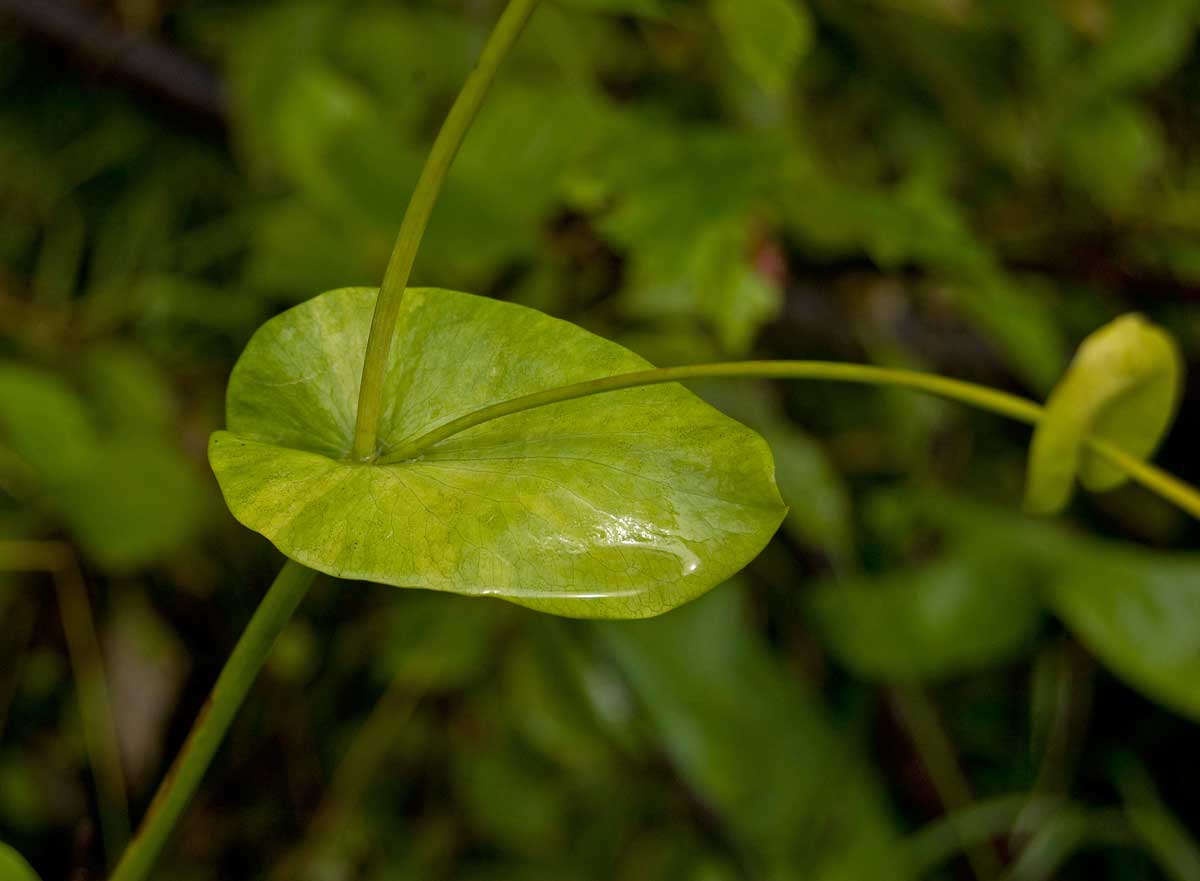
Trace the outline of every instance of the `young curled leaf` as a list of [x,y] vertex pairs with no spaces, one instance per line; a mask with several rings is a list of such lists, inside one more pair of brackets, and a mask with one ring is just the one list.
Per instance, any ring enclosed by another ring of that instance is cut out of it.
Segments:
[[1069,502],[1076,476],[1087,489],[1099,492],[1117,488],[1128,476],[1084,449],[1088,437],[1110,442],[1142,460],[1151,455],[1171,425],[1179,403],[1182,380],[1182,359],[1176,344],[1166,332],[1136,313],[1118,318],[1090,335],[1082,344],[1062,381],[1052,392],[1032,442],[1025,497],[1026,508],[1033,513],[1050,514],[1059,511]]

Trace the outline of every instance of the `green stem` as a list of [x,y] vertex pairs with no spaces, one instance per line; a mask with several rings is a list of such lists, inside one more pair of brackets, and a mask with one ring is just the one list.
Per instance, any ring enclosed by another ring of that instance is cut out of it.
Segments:
[[[950,738],[943,726],[933,702],[923,689],[915,686],[897,686],[890,691],[891,704],[909,737],[949,818],[954,818],[974,801],[970,785],[960,767]],[[952,819],[951,827],[959,837],[960,844],[977,881],[994,881],[1001,876],[1002,864],[1000,856],[989,840],[971,841],[967,831],[958,828]]]
[[107,866],[113,862],[129,842],[130,831],[129,807],[113,712],[94,620],[82,576],[73,558],[55,576],[60,615],[76,684],[85,744],[93,765]]
[[367,461],[376,455],[377,431],[382,405],[382,387],[401,304],[421,240],[449,169],[503,59],[520,34],[538,4],[538,0],[510,0],[483,49],[479,59],[450,110],[434,143],[409,203],[378,294],[363,365],[352,455],[356,460]]
[[67,651],[74,679],[85,750],[92,770],[105,853],[108,860],[113,860],[129,840],[129,809],[111,702],[106,680],[101,650],[85,584],[73,551],[68,545],[54,541],[12,540],[0,542],[0,571],[36,571],[50,574],[54,582]]
[[777,378],[821,380],[901,387],[928,392],[963,402],[1028,423],[1037,423],[1042,409],[1033,402],[1002,392],[961,381],[915,371],[836,362],[814,361],[745,361],[651,369],[605,377],[546,390],[490,405],[457,418],[387,451],[379,459],[379,464],[389,464],[415,458],[430,447],[452,436],[492,420],[547,405],[619,390],[687,380],[741,378]]
[[220,674],[181,751],[159,788],[136,835],[111,877],[111,881],[141,881],[146,877],[197,788],[242,703],[275,642],[309,588],[316,573],[290,559],[283,567],[259,605]]
[[[923,878],[933,874],[934,870],[968,847],[984,844],[1007,835],[1022,811],[1031,805],[1030,796],[1024,792],[975,801],[959,810],[945,813],[914,833],[905,843],[913,878]],[[1037,801],[1038,807],[1057,806],[1057,802]]]
[[[414,459],[434,445],[467,430],[493,420],[548,405],[619,390],[688,380],[742,378],[804,379],[898,387],[933,394],[1035,426],[1041,420],[1044,408],[1031,400],[972,383],[916,371],[837,362],[815,361],[774,361],[764,360],[658,368],[605,377],[546,390],[482,407],[383,452],[377,464],[393,464]],[[1200,491],[1151,465],[1132,456],[1107,441],[1090,438],[1086,441],[1092,453],[1123,470],[1134,480],[1200,519]]]
[[400,677],[395,677],[354,736],[309,824],[304,841],[275,868],[270,877],[276,881],[287,881],[301,876],[303,868],[320,861],[322,850],[335,842],[339,845],[370,787],[380,778],[380,770],[396,746],[397,731],[404,726],[413,713],[416,701],[408,684]]

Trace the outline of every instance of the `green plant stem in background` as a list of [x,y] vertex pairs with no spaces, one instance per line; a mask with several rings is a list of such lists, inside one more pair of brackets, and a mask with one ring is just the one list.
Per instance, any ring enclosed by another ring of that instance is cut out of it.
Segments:
[[[1044,408],[1028,399],[972,383],[915,371],[837,362],[815,361],[772,361],[766,360],[681,366],[626,373],[550,389],[490,405],[457,418],[385,452],[378,460],[379,464],[393,464],[415,458],[434,445],[464,431],[490,421],[543,406],[619,390],[687,380],[741,378],[821,380],[903,388],[933,394],[1033,425],[1040,421]],[[1086,442],[1091,452],[1126,472],[1130,477],[1200,520],[1200,491],[1105,441],[1090,439]]]
[[[899,686],[889,692],[890,702],[927,772],[948,817],[955,817],[975,800],[955,755],[953,743],[944,728],[932,700],[921,688],[914,686]],[[1000,877],[1003,863],[1000,856],[988,840],[972,841],[965,831],[960,832],[953,822],[950,827],[956,834],[977,881],[995,881]]]
[[129,810],[112,709],[96,627],[81,572],[72,549],[59,541],[0,541],[0,571],[29,571],[50,573],[54,581],[64,636],[75,682],[84,743],[94,780],[102,836],[107,860],[115,859],[130,838]]
[[406,681],[400,676],[394,678],[365,721],[356,732],[332,777],[308,827],[304,840],[270,873],[272,881],[289,881],[301,876],[305,868],[319,862],[325,849],[335,842],[340,844],[350,826],[361,811],[363,800],[374,782],[380,779],[381,770],[396,747],[400,733],[411,717],[416,706],[416,699]]
[[908,865],[914,878],[925,878],[966,848],[985,844],[1008,835],[1021,813],[1032,804],[1045,811],[1060,804],[1057,800],[1032,802],[1028,794],[1023,792],[979,800],[959,810],[947,812],[915,832],[907,841]]
[[382,405],[382,388],[401,303],[424,232],[450,167],[503,59],[520,34],[538,4],[538,0],[511,0],[497,22],[476,64],[451,108],[432,147],[406,210],[395,246],[389,260],[374,311],[362,372],[352,455],[356,460],[367,461],[376,455],[377,431]]
[[136,835],[111,877],[113,881],[140,881],[146,877],[202,779],[230,725],[280,633],[286,625],[317,574],[290,559],[283,567],[256,610],[224,667],[183,748],[158,790]]

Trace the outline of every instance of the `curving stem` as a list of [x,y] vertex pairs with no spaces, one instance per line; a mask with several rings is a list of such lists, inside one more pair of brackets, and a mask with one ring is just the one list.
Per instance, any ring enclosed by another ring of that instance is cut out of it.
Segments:
[[383,382],[401,304],[419,246],[448,171],[478,111],[502,61],[538,5],[538,0],[510,0],[487,41],[479,59],[450,110],[434,143],[408,205],[377,299],[365,354],[360,386],[352,458],[370,462],[376,455],[378,424],[382,407]]
[[[898,387],[933,394],[1032,425],[1039,424],[1045,411],[1042,406],[1028,399],[972,383],[923,372],[849,363],[821,361],[772,361],[767,360],[705,364],[652,369],[604,377],[537,392],[490,405],[468,413],[383,452],[377,460],[382,466],[414,459],[434,445],[464,431],[493,420],[548,405],[619,390],[687,380],[736,378],[803,379]],[[1195,518],[1200,520],[1200,492],[1183,481],[1134,456],[1108,441],[1090,436],[1084,440],[1091,452],[1127,474],[1130,478],[1181,508]]]
[[160,785],[136,835],[111,876],[111,881],[144,881],[186,807],[195,793],[217,750],[275,642],[305,595],[317,573],[290,559],[281,570],[256,610],[221,672],[211,693],[197,718],[180,753]]

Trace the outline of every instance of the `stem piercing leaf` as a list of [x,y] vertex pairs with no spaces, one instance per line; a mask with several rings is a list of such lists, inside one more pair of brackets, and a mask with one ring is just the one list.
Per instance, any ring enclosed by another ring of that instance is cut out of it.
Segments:
[[1089,336],[1082,344],[1065,376],[1050,396],[1032,442],[1025,500],[1026,506],[1032,513],[1049,514],[1059,511],[1069,502],[1076,476],[1087,489],[1098,492],[1117,488],[1128,476],[1084,449],[1087,436],[1110,442],[1143,461],[1152,454],[1170,426],[1179,404],[1183,367],[1177,345],[1167,333],[1136,314],[1122,316]]
[[285,555],[311,568],[339,577],[474,595],[492,595],[547,612],[581,617],[626,618],[656,615],[689,601],[742,568],[768,542],[786,511],[775,486],[772,455],[762,438],[673,383],[553,404],[479,425],[432,446],[414,460],[383,464],[389,451],[465,413],[528,393],[649,367],[639,356],[570,324],[520,306],[440,289],[410,289],[404,298],[384,382],[377,462],[350,461],[360,372],[377,291],[358,287],[328,292],[272,319],[257,332],[233,371],[227,397],[228,430],[213,435],[210,460],[231,511],[243,524],[267,536]]

